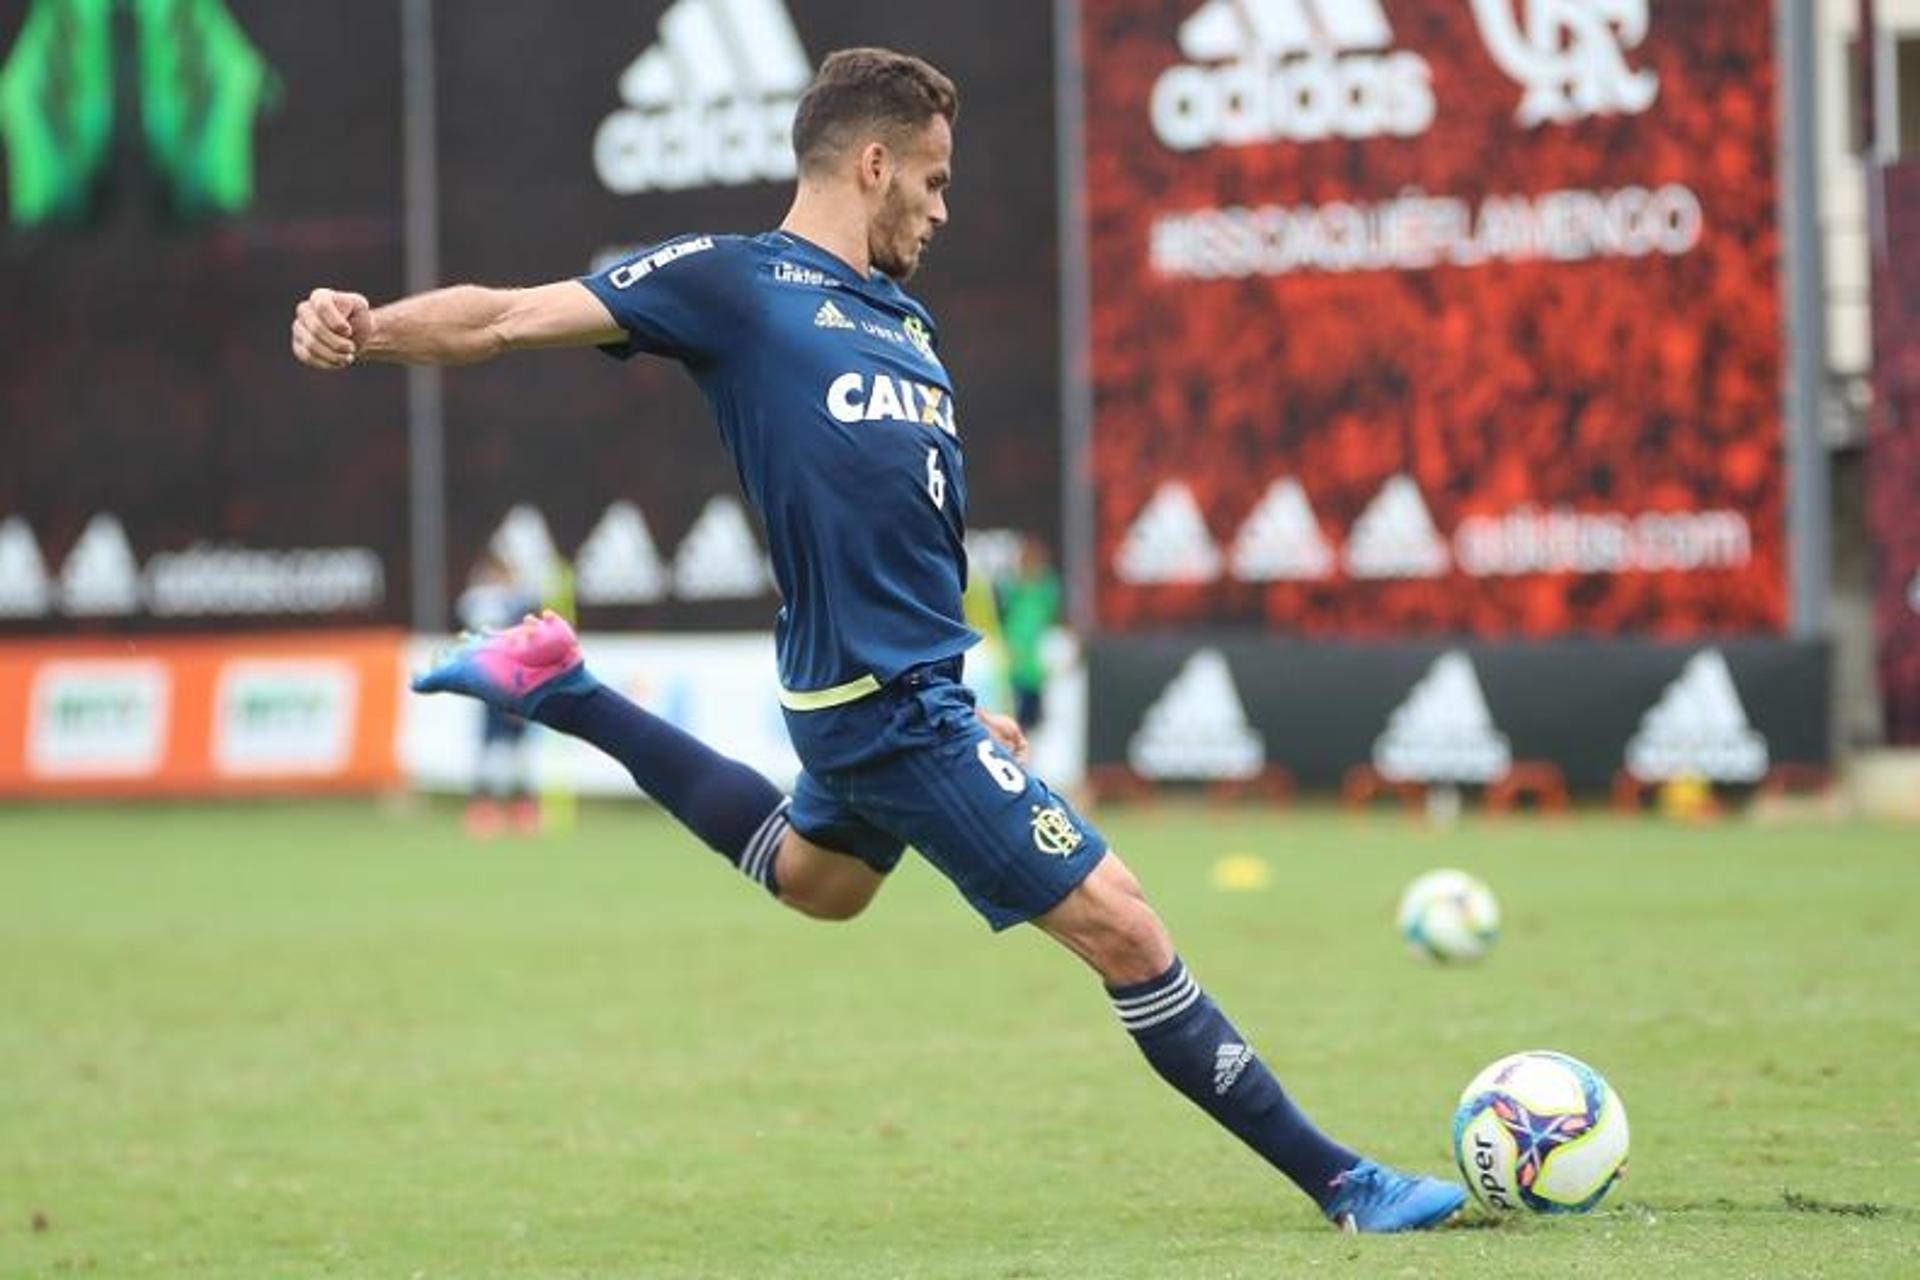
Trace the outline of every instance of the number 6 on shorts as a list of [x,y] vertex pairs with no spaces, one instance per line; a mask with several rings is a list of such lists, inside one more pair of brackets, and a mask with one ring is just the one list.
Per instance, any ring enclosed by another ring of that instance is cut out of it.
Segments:
[[993,741],[983,738],[977,745],[977,757],[996,785],[1009,794],[1018,794],[1026,788],[1026,776],[1016,764],[995,752]]

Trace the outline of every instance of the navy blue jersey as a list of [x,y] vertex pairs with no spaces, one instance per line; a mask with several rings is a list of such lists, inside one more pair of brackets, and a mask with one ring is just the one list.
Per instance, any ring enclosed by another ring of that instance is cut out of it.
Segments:
[[604,303],[628,339],[605,350],[622,359],[640,352],[675,358],[688,368],[711,406],[743,487],[763,524],[783,605],[775,623],[784,704],[797,711],[837,705],[871,692],[907,668],[959,654],[978,640],[963,614],[965,485],[952,388],[937,355],[935,329],[926,310],[883,274],[863,278],[832,253],[783,231],[753,237],[702,235],[677,238],[637,254],[581,281]]

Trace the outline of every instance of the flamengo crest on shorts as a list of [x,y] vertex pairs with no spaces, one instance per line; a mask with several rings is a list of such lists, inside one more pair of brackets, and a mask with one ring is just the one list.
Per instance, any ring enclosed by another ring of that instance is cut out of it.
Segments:
[[1031,823],[1034,845],[1041,853],[1058,857],[1068,857],[1082,845],[1084,837],[1063,810],[1057,806],[1043,808],[1035,806]]

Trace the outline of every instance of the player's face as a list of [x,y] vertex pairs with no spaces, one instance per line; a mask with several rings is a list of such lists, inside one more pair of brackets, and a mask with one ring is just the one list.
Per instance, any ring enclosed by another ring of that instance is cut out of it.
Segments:
[[945,194],[951,175],[952,133],[946,118],[936,115],[920,134],[901,149],[879,207],[869,225],[869,256],[876,269],[901,282],[912,276],[933,236],[947,221]]

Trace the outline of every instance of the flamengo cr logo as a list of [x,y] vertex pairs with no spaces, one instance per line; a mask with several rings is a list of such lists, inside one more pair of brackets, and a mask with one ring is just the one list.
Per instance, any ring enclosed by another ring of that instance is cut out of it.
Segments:
[[660,43],[644,51],[620,77],[619,90],[625,106],[604,118],[592,144],[595,169],[606,188],[618,194],[735,185],[792,178],[795,170],[788,134],[799,95],[812,78],[808,58],[782,0],[677,0],[659,20]]
[[[1649,0],[1472,0],[1472,9],[1486,46],[1499,67],[1526,89],[1515,118],[1523,126],[1567,122],[1604,114],[1637,114],[1650,108],[1660,87],[1654,71],[1629,69],[1623,52],[1642,43],[1649,29]],[[1516,16],[1515,3],[1525,5],[1526,29],[1523,33]]]
[[1334,137],[1414,136],[1426,132],[1436,114],[1429,63],[1416,53],[1390,50],[1393,35],[1378,0],[1208,0],[1179,27],[1178,43],[1188,61],[1169,68],[1155,81],[1150,100],[1151,125],[1162,142],[1178,151],[1285,140],[1309,141]]

